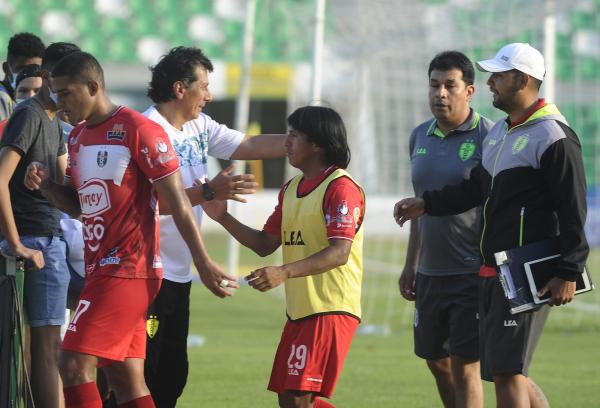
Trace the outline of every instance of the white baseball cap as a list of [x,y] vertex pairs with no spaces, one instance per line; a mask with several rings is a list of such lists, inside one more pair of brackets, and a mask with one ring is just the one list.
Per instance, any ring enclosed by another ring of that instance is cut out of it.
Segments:
[[503,72],[515,69],[542,81],[545,74],[545,68],[544,59],[541,53],[527,43],[511,43],[501,48],[493,59],[486,60],[477,62],[477,66],[479,70],[487,72]]

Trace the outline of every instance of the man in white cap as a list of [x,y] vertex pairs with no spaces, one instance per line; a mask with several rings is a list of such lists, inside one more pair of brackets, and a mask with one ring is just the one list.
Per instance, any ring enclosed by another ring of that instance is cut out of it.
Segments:
[[487,82],[493,95],[493,105],[509,115],[491,128],[484,142],[481,165],[473,169],[467,181],[436,191],[426,191],[421,198],[407,198],[397,203],[393,214],[399,224],[426,214],[439,216],[459,213],[478,205],[483,205],[481,244],[482,265],[480,272],[479,306],[481,363],[482,379],[495,382],[497,407],[548,407],[548,402],[540,389],[527,375],[532,356],[549,311],[547,307],[512,315],[497,275],[494,253],[553,237],[559,236],[561,256],[555,265],[555,277],[541,290],[539,295],[550,294],[549,306],[566,304],[573,299],[576,278],[583,270],[589,251],[583,228],[586,216],[586,188],[580,141],[554,104],[550,104],[539,98],[539,91],[545,72],[543,56],[529,44],[513,43],[502,48],[493,59],[477,62],[478,69],[492,73]]

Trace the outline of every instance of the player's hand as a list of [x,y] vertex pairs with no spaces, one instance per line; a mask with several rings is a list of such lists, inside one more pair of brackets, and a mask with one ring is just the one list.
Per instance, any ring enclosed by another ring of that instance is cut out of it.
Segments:
[[574,297],[576,286],[576,282],[566,281],[558,277],[554,277],[547,283],[545,287],[541,289],[538,293],[538,297],[544,296],[546,293],[550,292],[551,296],[548,302],[549,306],[558,306],[563,305],[572,301]]
[[[220,200],[233,200],[245,203],[247,200],[238,195],[252,194],[255,193],[258,186],[258,183],[254,181],[254,175],[250,174],[230,175],[234,172],[235,165],[232,164],[217,174],[213,179],[208,182],[209,186],[215,191],[215,199]],[[199,180],[196,180],[196,184],[200,184]]]
[[279,266],[270,266],[257,269],[245,277],[245,279],[251,287],[260,291],[264,292],[276,287],[283,283],[288,277],[283,267]]
[[13,255],[16,257],[20,257],[31,262],[34,270],[38,270],[44,267],[45,265],[44,257],[42,252],[37,250],[31,249],[22,245],[19,245],[12,249]]
[[31,190],[39,190],[42,184],[49,176],[49,171],[46,165],[39,162],[33,161],[27,167],[25,176],[24,183],[27,188]]
[[236,278],[226,273],[213,261],[210,259],[202,263],[194,262],[199,274],[201,280],[210,291],[217,296],[222,298],[230,296],[234,293],[227,289],[234,289],[239,287]]
[[393,215],[395,220],[398,225],[402,226],[406,221],[415,219],[419,217],[424,214],[425,204],[424,199],[417,197],[410,198],[406,198],[401,200],[395,204],[394,209]]
[[415,271],[414,267],[410,266],[405,266],[400,276],[399,281],[399,285],[400,293],[402,297],[409,301],[415,301]]
[[227,201],[223,200],[210,200],[212,201],[207,201],[200,203],[204,211],[210,218],[219,223],[221,223],[222,218],[227,214]]

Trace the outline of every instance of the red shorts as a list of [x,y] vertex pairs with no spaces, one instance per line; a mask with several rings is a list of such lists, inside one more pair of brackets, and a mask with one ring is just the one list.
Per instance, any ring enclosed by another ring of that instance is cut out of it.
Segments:
[[356,318],[347,315],[327,314],[296,321],[287,321],[276,354],[270,379],[268,389],[279,394],[289,390],[309,391],[323,397],[330,398],[333,392],[343,365],[344,360],[359,322]]
[[61,347],[65,350],[96,356],[100,358],[98,366],[104,366],[117,361],[123,361],[127,358],[145,358],[146,344],[146,314],[149,306],[158,293],[161,283],[161,279],[133,279],[102,275],[87,277],[85,286],[80,296],[78,305],[69,325]]

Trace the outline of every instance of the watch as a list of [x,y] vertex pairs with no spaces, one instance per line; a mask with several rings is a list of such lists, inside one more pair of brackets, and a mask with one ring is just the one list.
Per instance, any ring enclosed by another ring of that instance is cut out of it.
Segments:
[[214,199],[215,195],[215,191],[209,186],[208,182],[202,182],[202,195],[205,201],[210,201]]

